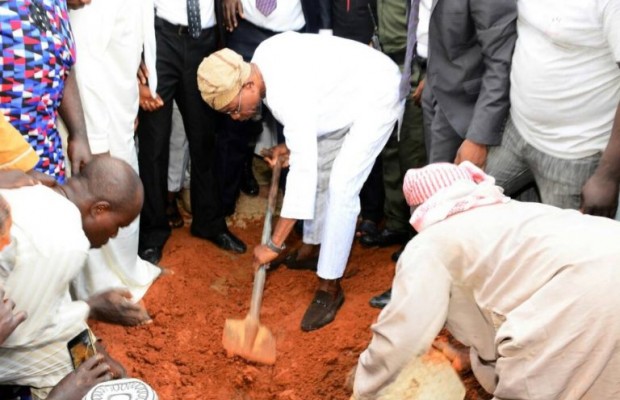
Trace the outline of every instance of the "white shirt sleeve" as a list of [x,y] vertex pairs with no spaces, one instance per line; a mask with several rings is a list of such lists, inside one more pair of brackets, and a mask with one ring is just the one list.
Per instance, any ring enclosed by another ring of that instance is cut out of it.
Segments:
[[419,246],[413,240],[400,258],[393,284],[391,300],[379,316],[378,321],[372,327],[373,337],[369,346],[360,356],[356,372],[354,387],[354,398],[359,399],[373,398],[382,389],[394,380],[406,364],[415,357],[425,354],[446,322],[450,297],[451,277],[437,257],[430,251]]
[[286,144],[290,151],[290,157],[289,159],[290,167],[287,179],[286,191],[281,212],[282,217],[304,220],[309,220],[314,218],[314,211],[316,194],[318,165],[317,142],[316,132],[309,129],[300,127],[292,128],[285,127]]
[[275,101],[271,100],[269,106],[275,116],[284,126],[284,135],[286,144],[290,151],[289,163],[290,167],[287,179],[287,185],[281,212],[282,217],[305,220],[314,218],[314,210],[317,184],[318,164],[317,135],[317,122],[318,116],[315,89],[310,79],[307,84],[301,83],[293,85],[287,80],[283,80],[266,89],[278,93]]

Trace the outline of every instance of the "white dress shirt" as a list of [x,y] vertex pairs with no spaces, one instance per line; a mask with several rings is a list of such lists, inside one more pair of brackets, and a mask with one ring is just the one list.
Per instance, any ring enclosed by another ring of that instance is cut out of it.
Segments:
[[423,58],[428,58],[428,37],[432,4],[432,0],[420,0],[419,17],[416,34],[417,42],[416,51],[419,56]]
[[301,0],[281,0],[277,2],[277,6],[273,12],[266,16],[256,9],[256,0],[241,0],[245,20],[259,27],[276,32],[283,32],[292,30],[297,31],[305,26],[305,20],[301,4]]
[[[188,25],[187,12],[187,4],[186,0],[155,0],[156,15],[161,18],[173,24],[186,26]],[[216,19],[214,5],[214,0],[199,0],[200,13],[201,19],[201,25],[203,29],[213,27],[216,23]]]

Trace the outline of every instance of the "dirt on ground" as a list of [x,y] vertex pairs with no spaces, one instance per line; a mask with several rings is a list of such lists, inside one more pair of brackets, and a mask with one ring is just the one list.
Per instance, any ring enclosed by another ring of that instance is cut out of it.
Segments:
[[[346,377],[371,339],[370,326],[378,316],[379,310],[369,307],[368,299],[390,287],[394,269],[390,256],[398,247],[367,249],[354,244],[345,278],[342,282],[346,299],[334,322],[319,330],[307,333],[300,331],[300,321],[313,296],[317,279],[314,272],[289,270],[284,265],[268,273],[260,321],[270,329],[277,339],[277,362],[272,366],[255,364],[227,355],[220,342],[226,318],[244,318],[248,310],[253,280],[252,247],[260,242],[267,188],[263,184],[259,198],[241,197],[238,212],[229,222],[232,231],[249,246],[245,254],[237,255],[222,251],[209,242],[189,235],[189,219],[183,228],[175,229],[165,248],[161,266],[172,272],[154,283],[143,301],[154,319],[151,325],[129,328],[93,322],[91,326],[107,347],[109,352],[125,366],[129,375],[143,380],[153,387],[161,400],[191,399],[222,400],[289,400],[348,399],[351,393],[345,386]],[[471,373],[464,378],[470,400],[490,398],[477,385]],[[299,243],[300,238],[294,235],[286,244],[292,248]]]

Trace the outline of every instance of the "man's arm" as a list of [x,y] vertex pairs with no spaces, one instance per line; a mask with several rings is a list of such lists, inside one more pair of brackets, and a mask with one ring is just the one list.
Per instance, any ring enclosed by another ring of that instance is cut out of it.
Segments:
[[73,174],[78,173],[83,165],[90,161],[92,157],[87,137],[85,120],[78,88],[77,84],[75,71],[70,71],[65,81],[63,96],[62,101],[59,107],[58,111],[68,129],[68,147],[67,151],[71,164]]
[[[598,167],[582,188],[581,203],[580,210],[585,213],[613,218],[616,215],[620,176],[620,104],[618,104],[613,123],[609,141],[603,153]],[[608,2],[602,12],[603,29],[610,51],[620,68],[620,2]]]
[[486,163],[486,145],[499,145],[501,141],[501,133],[509,108],[509,83],[511,62],[516,38],[516,27],[517,9],[515,0],[471,0],[470,8],[483,58],[485,71],[481,79],[481,87],[470,126],[466,133],[465,140],[458,152],[455,164],[468,160],[481,167]]
[[220,0],[221,4],[220,5],[222,9],[223,24],[227,31],[232,32],[238,25],[238,18],[243,19],[244,17],[243,8],[240,0]]
[[373,338],[368,348],[360,355],[354,383],[354,399],[375,398],[376,394],[394,380],[406,364],[415,357],[425,354],[444,325],[447,317],[450,295],[451,277],[436,256],[412,243],[405,250],[399,260],[392,290],[392,299],[381,313],[377,323],[372,326]]
[[[292,230],[297,220],[290,218],[280,217],[277,222],[273,233],[271,239],[275,246],[282,248],[288,236]],[[279,254],[266,245],[260,245],[255,247],[254,252],[254,259],[253,266],[255,270],[262,265],[269,263],[277,258]]]
[[617,210],[618,202],[620,175],[620,104],[619,102],[616,112],[609,141],[603,153],[599,164],[593,175],[587,180],[582,190],[580,210],[584,213],[588,214],[614,218]]

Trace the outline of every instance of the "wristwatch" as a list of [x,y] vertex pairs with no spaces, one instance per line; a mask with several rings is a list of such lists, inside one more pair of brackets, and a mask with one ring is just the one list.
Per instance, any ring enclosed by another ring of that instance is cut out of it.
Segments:
[[277,246],[272,240],[271,238],[267,241],[266,245],[269,249],[278,254],[280,254],[286,247],[284,243],[283,243],[281,247]]

